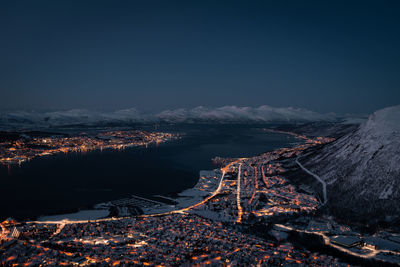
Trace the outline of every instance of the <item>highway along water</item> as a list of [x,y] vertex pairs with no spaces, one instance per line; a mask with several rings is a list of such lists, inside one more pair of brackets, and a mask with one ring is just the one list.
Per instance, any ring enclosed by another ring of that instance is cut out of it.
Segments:
[[1,165],[0,170],[1,193],[0,198],[0,220],[11,216],[17,218],[31,219],[41,215],[71,212],[79,208],[89,207],[94,204],[125,197],[133,194],[145,197],[158,194],[176,193],[195,185],[199,178],[199,170],[216,169],[211,160],[214,156],[227,157],[248,157],[283,147],[291,147],[300,141],[289,135],[274,133],[268,133],[262,130],[270,125],[177,125],[161,127],[160,131],[178,132],[184,134],[181,139],[147,147],[139,147],[116,151],[112,150],[94,151],[86,153],[77,153],[63,154],[35,159],[20,166],[7,167]]

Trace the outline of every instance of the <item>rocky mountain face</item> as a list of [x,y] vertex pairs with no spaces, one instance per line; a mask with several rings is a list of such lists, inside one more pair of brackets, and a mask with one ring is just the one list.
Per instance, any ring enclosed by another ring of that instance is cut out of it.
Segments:
[[328,207],[338,215],[344,218],[358,219],[367,223],[373,223],[379,221],[397,221],[400,217],[400,105],[383,109],[376,112],[355,131],[346,135],[305,157],[301,160],[307,168],[322,178],[327,184]]

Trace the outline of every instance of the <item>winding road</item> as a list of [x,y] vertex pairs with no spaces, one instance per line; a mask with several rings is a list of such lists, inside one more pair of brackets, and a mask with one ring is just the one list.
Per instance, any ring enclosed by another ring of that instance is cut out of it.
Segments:
[[322,184],[323,192],[323,205],[326,205],[327,201],[327,195],[326,186],[326,182],[324,181],[317,175],[306,168],[299,162],[299,158],[305,155],[302,155],[297,157],[295,162],[300,166],[300,168],[310,175],[314,177],[316,179]]

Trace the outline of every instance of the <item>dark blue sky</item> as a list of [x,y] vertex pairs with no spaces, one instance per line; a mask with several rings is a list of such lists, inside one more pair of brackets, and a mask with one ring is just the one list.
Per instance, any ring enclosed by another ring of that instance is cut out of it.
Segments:
[[224,105],[257,106],[261,105],[302,107],[320,112],[367,113],[382,107],[400,103],[400,1],[204,1],[60,1],[13,1],[0,2],[0,107],[4,109],[59,109],[80,108],[109,110],[135,107],[143,111],[157,111],[169,108]]

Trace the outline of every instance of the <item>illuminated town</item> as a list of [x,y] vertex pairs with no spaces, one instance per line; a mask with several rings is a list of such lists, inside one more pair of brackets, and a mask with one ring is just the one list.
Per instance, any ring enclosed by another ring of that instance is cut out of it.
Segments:
[[[314,194],[291,183],[285,175],[284,159],[298,157],[305,149],[333,140],[329,138],[310,139],[304,136],[295,135],[306,142],[292,148],[284,148],[249,158],[227,159],[218,159],[223,164],[220,169],[201,172],[199,181],[194,188],[183,191],[174,199],[175,205],[163,205],[154,201],[135,198],[100,204],[96,208],[124,207],[142,202],[143,215],[110,217],[96,220],[29,221],[21,223],[8,219],[1,224],[0,262],[4,265],[15,266],[56,265],[110,265],[115,266],[131,264],[149,266],[194,265],[226,265],[230,266],[287,265],[347,266],[340,258],[296,245],[300,241],[314,243],[334,251],[334,255],[344,254],[356,263],[364,263],[356,260],[373,260],[372,263],[397,263],[400,259],[400,236],[383,232],[375,236],[362,235],[345,225],[341,225],[325,215],[317,216],[316,212],[324,206],[322,194]],[[138,133],[109,132],[101,135],[122,138],[110,143],[93,144],[93,139],[77,139],[88,148],[101,146],[116,147],[128,145],[126,138],[130,140],[138,137]],[[142,134],[140,140],[135,145],[173,138],[167,134]],[[73,140],[63,143],[73,144]],[[60,140],[52,142],[64,142]]]
[[180,266],[267,267],[271,266],[350,267],[400,267],[400,0],[372,1],[323,1],[319,0],[251,1],[176,1],[172,0],[130,1],[13,0],[0,3],[0,267],[85,266]]
[[65,136],[59,135],[48,137],[32,137],[26,136],[13,140],[7,140],[0,143],[0,164],[19,164],[37,157],[53,155],[58,153],[85,152],[94,150],[113,149],[122,149],[134,146],[146,146],[153,143],[157,144],[168,140],[177,138],[178,136],[170,133],[152,132],[140,131],[136,130],[134,131],[111,131],[105,132],[92,136],[83,133],[76,136]]

